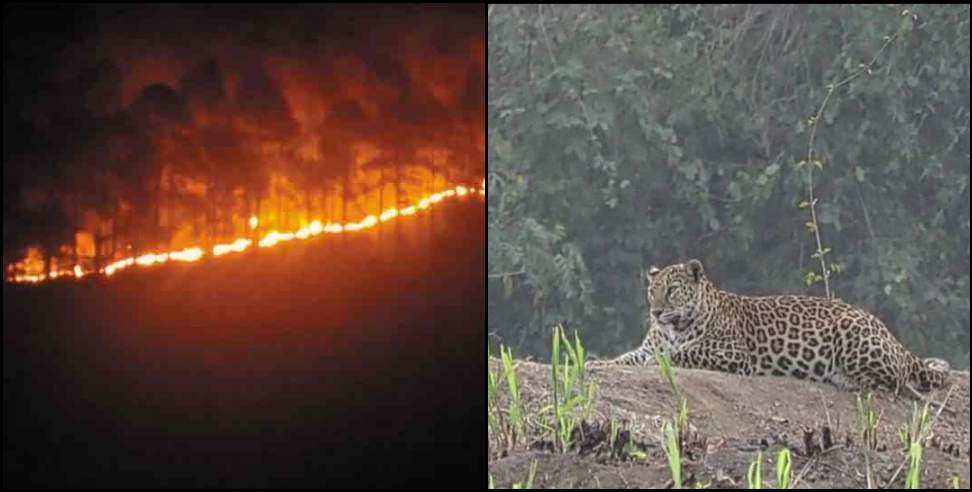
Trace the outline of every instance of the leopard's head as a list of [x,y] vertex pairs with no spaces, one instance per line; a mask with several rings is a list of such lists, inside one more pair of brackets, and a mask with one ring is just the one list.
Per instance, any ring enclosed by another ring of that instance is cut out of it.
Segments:
[[706,279],[702,263],[697,260],[691,260],[685,263],[671,265],[660,269],[652,267],[645,276],[648,303],[652,319],[675,330],[683,329],[688,325],[682,321],[693,319],[703,308]]

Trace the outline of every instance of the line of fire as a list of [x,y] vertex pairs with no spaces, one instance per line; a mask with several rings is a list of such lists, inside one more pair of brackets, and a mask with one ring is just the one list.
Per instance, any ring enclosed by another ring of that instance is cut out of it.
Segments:
[[328,234],[354,234],[364,229],[381,229],[391,237],[399,223],[449,200],[481,200],[485,192],[484,39],[420,27],[385,39],[378,29],[365,49],[339,36],[301,38],[300,31],[260,33],[281,38],[239,46],[216,39],[188,50],[162,46],[124,32],[84,40],[64,54],[56,75],[45,84],[29,107],[27,139],[16,153],[4,157],[5,201],[4,250],[5,280],[12,282],[35,282],[67,276],[110,275],[129,266],[196,260]]

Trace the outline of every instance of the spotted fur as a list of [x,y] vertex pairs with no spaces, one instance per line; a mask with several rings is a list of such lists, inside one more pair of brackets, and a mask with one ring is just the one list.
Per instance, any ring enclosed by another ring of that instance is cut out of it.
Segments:
[[612,360],[594,364],[652,365],[656,347],[667,351],[675,366],[713,370],[745,375],[786,376],[833,384],[848,389],[883,389],[897,392],[907,386],[917,391],[925,392],[945,386],[949,366],[940,359],[921,360],[905,349],[878,318],[862,309],[840,301],[803,296],[748,297],[720,290],[706,277],[701,261],[693,260],[645,273],[647,300],[650,307],[647,336],[639,348]]

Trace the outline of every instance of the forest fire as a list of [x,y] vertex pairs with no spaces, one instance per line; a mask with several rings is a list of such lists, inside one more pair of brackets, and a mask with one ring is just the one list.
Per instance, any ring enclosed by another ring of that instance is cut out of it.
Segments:
[[[296,239],[302,240],[322,234],[334,234],[359,231],[374,227],[380,222],[386,222],[401,216],[413,215],[419,210],[425,210],[435,204],[452,197],[463,197],[473,194],[485,196],[485,180],[478,190],[461,185],[432,194],[420,200],[417,204],[402,209],[392,208],[387,209],[378,216],[370,215],[359,221],[345,224],[329,223],[323,226],[319,220],[312,221],[309,225],[292,232],[281,233],[277,231],[271,231],[256,243],[259,248],[269,248]],[[145,254],[135,257],[130,257],[115,261],[96,271],[86,271],[78,264],[71,269],[53,270],[50,274],[38,273],[9,275],[8,281],[16,283],[36,283],[66,277],[80,278],[93,274],[102,274],[108,277],[119,271],[136,265],[148,266],[166,263],[170,261],[193,262],[201,259],[207,254],[218,257],[231,253],[245,252],[254,242],[245,238],[239,238],[230,243],[214,245],[208,254],[200,247],[193,247],[171,252]],[[9,271],[20,271],[43,268],[43,264],[37,265],[36,259],[33,266],[25,264],[29,259],[9,266]],[[260,220],[252,215],[248,222],[252,230],[256,228]]]
[[[50,55],[56,72],[40,86],[46,88],[19,111],[23,144],[5,151],[5,183],[10,194],[5,202],[4,275],[9,282],[32,283],[65,277],[108,276],[131,267],[195,261],[327,235],[359,232],[426,211],[443,200],[485,196],[485,163],[484,38],[463,25],[475,26],[479,9],[456,7],[402,10],[388,6],[369,11],[369,24],[351,33],[342,26],[359,22],[356,10],[285,9],[273,21],[257,16],[256,23],[291,25],[300,35],[268,39],[257,33],[212,32],[204,10],[188,9],[178,15],[183,30],[147,39],[139,34],[156,20],[149,12],[173,13],[161,7],[105,17],[105,25],[79,40],[75,49]],[[321,23],[333,27],[325,37],[320,28]],[[303,23],[309,15],[320,22]],[[387,28],[372,29],[374,21]],[[392,47],[376,51],[368,46]]]

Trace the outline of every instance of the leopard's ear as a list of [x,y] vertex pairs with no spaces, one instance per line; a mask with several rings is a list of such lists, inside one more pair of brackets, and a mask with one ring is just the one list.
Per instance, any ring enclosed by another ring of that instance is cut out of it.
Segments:
[[661,271],[656,267],[652,266],[647,270],[643,270],[643,279],[645,288],[650,287],[654,279]]
[[686,265],[690,274],[696,283],[700,282],[704,274],[704,269],[702,263],[696,259],[691,259]]

